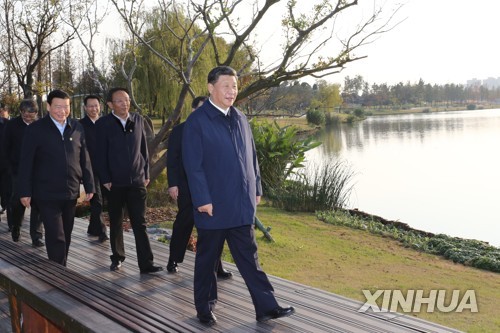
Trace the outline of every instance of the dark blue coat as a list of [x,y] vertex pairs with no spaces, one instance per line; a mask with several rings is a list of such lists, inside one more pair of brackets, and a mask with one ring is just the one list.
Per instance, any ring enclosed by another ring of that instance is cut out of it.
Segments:
[[[251,128],[244,114],[231,106],[228,118],[207,100],[203,105],[190,115],[186,121],[184,126],[182,148],[182,154],[194,208],[194,215],[196,227],[206,229],[226,229],[253,224],[256,208],[256,196],[260,196],[262,191],[260,180],[260,175]],[[213,216],[198,212],[196,208],[211,203],[213,207]]]

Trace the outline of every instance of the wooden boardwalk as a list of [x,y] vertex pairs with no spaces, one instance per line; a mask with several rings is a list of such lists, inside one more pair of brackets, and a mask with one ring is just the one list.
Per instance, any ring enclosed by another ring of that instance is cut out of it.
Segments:
[[[188,251],[178,274],[167,274],[166,271],[149,275],[141,275],[138,270],[134,239],[132,232],[124,232],[127,258],[119,272],[110,272],[110,251],[109,242],[99,243],[96,237],[89,237],[86,233],[88,222],[82,219],[76,219],[68,261],[68,268],[94,281],[99,285],[116,290],[130,297],[143,300],[159,311],[200,331],[207,332],[338,332],[346,333],[351,332],[387,333],[420,332],[439,333],[459,331],[413,317],[397,313],[358,313],[362,303],[331,293],[269,275],[279,303],[283,305],[293,305],[296,309],[296,314],[291,317],[259,323],[255,320],[255,315],[251,299],[244,282],[234,265],[228,263],[224,266],[234,273],[233,279],[219,282],[219,299],[215,312],[218,320],[216,325],[207,328],[197,321],[193,301],[193,282],[194,254]],[[45,248],[32,248],[28,230],[29,222],[25,221],[19,243],[12,243],[3,214],[0,226],[0,239],[10,241],[13,247],[23,247],[32,253],[46,257]],[[6,295],[0,289],[0,332],[11,332],[8,301]],[[169,254],[168,245],[151,240],[156,264],[166,266]],[[105,333],[113,333],[106,329]]]

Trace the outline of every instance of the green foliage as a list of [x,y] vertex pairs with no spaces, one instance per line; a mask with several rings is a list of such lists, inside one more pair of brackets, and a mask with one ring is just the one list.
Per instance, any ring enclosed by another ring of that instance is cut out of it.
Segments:
[[393,224],[386,224],[370,219],[363,219],[354,217],[347,213],[342,211],[323,211],[315,213],[318,219],[330,224],[346,226],[357,229],[365,230],[375,234],[381,235],[392,238],[401,242],[407,247],[413,248],[427,253],[440,255],[456,263],[460,263],[469,266],[495,272],[500,272],[500,248],[495,247],[481,241],[458,238],[441,234],[430,237],[416,230],[405,230]]
[[352,124],[352,122],[353,124],[355,120],[356,122],[356,116],[351,114],[350,113],[346,119],[346,123]]
[[339,124],[341,121],[340,117],[336,114],[329,112],[328,111],[325,115],[325,125],[327,126]]
[[162,172],[148,187],[147,200],[147,207],[161,207],[166,205],[170,197],[168,193],[168,184],[167,179],[166,172]]
[[263,122],[255,122],[253,119],[250,123],[252,128],[260,168],[262,185],[265,194],[270,194],[274,191],[278,191],[282,186],[285,180],[299,168],[302,168],[305,160],[305,152],[322,144],[309,137],[303,140],[297,138],[297,127],[293,126],[280,127],[276,122],[271,123]]
[[316,109],[312,109],[308,111],[306,115],[307,121],[308,123],[316,125],[321,125],[325,124],[325,116],[324,112],[321,111]]
[[290,211],[313,212],[320,210],[331,210],[344,207],[348,201],[352,188],[350,184],[353,174],[345,163],[338,161],[331,162],[319,168],[312,166],[307,169],[303,169],[299,172],[290,180],[286,180],[282,189],[271,197],[272,205]]
[[365,114],[363,109],[359,108],[358,108],[356,109],[355,109],[353,113],[355,116],[360,118],[364,116]]
[[468,104],[467,106],[467,110],[474,110],[476,109],[476,105],[474,104]]

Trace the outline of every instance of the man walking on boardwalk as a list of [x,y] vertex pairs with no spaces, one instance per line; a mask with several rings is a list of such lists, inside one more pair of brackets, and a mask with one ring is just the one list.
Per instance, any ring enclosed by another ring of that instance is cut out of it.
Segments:
[[153,273],[164,270],[161,266],[155,266],[153,262],[153,255],[147,233],[145,220],[147,187],[149,183],[149,160],[144,127],[144,118],[136,112],[129,112],[130,106],[130,98],[127,89],[117,87],[110,90],[107,96],[107,104],[113,112],[100,118],[96,123],[98,147],[96,157],[98,175],[102,185],[107,189],[108,209],[110,221],[110,240],[112,252],[110,271],[116,271],[121,268],[121,264],[125,259],[125,252],[123,236],[123,221],[124,207],[128,212],[135,238],[138,263],[141,273]]
[[30,207],[33,198],[38,208],[44,225],[47,254],[49,259],[62,265],[66,265],[74,222],[76,203],[80,193],[80,186],[82,182],[86,193],[86,200],[91,200],[94,190],[94,183],[90,161],[86,147],[85,137],[83,128],[77,120],[69,118],[70,110],[70,96],[62,90],[52,90],[47,97],[47,109],[49,114],[26,128],[22,145],[19,169],[19,194],[21,202],[25,207]]
[[[15,242],[19,241],[20,235],[20,231],[26,208],[20,201],[19,190],[19,178],[18,174],[20,161],[21,149],[26,128],[38,119],[38,107],[35,101],[31,99],[26,99],[21,102],[19,107],[20,115],[8,122],[5,128],[2,145],[3,156],[6,167],[6,172],[10,178],[12,186],[9,204],[7,208],[9,226],[11,230],[12,239]],[[42,247],[44,244],[42,240],[43,232],[43,226],[37,206],[32,203],[30,213],[30,233],[33,247]]]
[[90,219],[87,233],[92,236],[98,236],[98,239],[101,243],[109,239],[107,235],[105,222],[104,224],[102,213],[103,209],[103,200],[100,182],[96,169],[96,162],[97,138],[95,122],[99,119],[100,113],[100,97],[93,95],[89,95],[84,98],[84,107],[86,116],[80,120],[85,132],[85,136],[94,176],[94,181],[95,191],[94,195],[90,201],[91,211]]
[[[167,271],[175,274],[178,270],[178,263],[182,263],[185,255],[186,250],[192,231],[194,225],[193,206],[190,192],[182,159],[182,137],[184,122],[173,128],[168,140],[167,163],[167,174],[169,187],[168,190],[170,196],[177,201],[178,211],[173,225],[171,238],[169,248],[169,258],[167,266]],[[232,273],[224,268],[221,259],[217,266],[217,277],[220,279],[228,279],[232,277]],[[197,96],[192,103],[192,112],[202,105],[208,97],[204,96]]]
[[189,116],[184,127],[182,147],[183,160],[193,201],[195,223],[198,235],[194,279],[194,298],[198,320],[207,325],[213,325],[217,321],[213,311],[218,298],[217,291],[216,266],[225,240],[236,264],[248,288],[255,308],[257,321],[263,321],[288,316],[296,312],[293,307],[280,307],[275,298],[273,288],[259,264],[253,223],[256,211],[261,195],[260,175],[252,133],[248,122],[244,114],[233,106],[237,93],[237,74],[231,67],[220,66],[211,70],[208,77],[209,100]]

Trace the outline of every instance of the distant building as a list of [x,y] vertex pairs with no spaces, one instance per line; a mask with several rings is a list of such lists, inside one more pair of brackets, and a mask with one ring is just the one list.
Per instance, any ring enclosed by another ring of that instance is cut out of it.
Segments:
[[495,89],[500,87],[500,77],[496,78],[490,77],[484,80],[479,80],[475,78],[471,80],[467,80],[466,86],[469,87],[473,87],[477,88],[481,86],[483,86],[489,89]]

